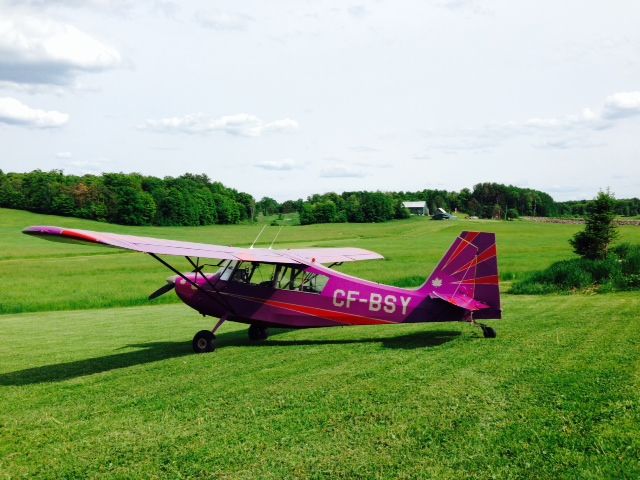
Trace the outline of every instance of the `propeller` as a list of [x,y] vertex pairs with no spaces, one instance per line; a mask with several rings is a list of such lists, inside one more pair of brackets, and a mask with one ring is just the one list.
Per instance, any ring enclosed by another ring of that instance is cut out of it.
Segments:
[[167,284],[161,287],[149,295],[148,300],[152,300],[159,297],[175,288],[175,283],[179,275],[173,275],[166,279]]

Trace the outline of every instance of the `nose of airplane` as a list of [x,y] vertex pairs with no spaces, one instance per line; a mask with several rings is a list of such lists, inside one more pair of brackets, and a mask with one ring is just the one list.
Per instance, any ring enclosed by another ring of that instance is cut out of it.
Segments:
[[179,277],[178,275],[174,275],[166,278],[166,284],[155,291],[149,295],[149,301],[159,297],[175,288],[176,281]]

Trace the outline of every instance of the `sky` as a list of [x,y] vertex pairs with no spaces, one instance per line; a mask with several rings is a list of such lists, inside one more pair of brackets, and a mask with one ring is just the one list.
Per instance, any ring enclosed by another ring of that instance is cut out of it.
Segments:
[[490,181],[543,190],[558,200],[593,198],[599,190],[609,188],[619,199],[640,196],[640,1],[455,0],[389,1],[309,1],[31,0],[0,0],[0,167],[4,172],[61,169],[66,173],[135,172],[162,177],[197,172],[258,198],[269,196],[281,201],[329,191],[459,189]]

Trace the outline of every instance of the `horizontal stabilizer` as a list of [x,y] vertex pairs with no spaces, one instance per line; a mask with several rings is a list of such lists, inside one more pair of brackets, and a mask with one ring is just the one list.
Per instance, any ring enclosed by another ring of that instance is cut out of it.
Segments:
[[456,306],[466,309],[466,310],[475,311],[487,308],[491,307],[490,306],[474,299],[474,298],[468,296],[460,293],[456,294],[450,294],[434,292],[429,295],[429,297],[434,299],[438,298]]

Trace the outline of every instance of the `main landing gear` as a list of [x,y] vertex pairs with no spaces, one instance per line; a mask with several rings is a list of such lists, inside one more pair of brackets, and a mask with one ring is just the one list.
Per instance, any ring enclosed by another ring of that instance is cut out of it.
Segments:
[[207,330],[200,330],[194,337],[192,342],[192,346],[195,353],[207,353],[211,352],[215,350],[215,335],[211,331]]
[[207,330],[202,330],[197,333],[194,337],[192,343],[192,347],[195,353],[207,353],[212,352],[216,349],[215,342],[216,337],[215,333],[220,326],[226,321],[226,317],[222,317],[211,331]]
[[[195,353],[207,353],[212,352],[216,349],[215,340],[216,338],[215,333],[225,320],[225,318],[221,318],[214,328],[211,331],[207,330],[202,330],[195,334],[192,342],[192,346]],[[266,340],[268,337],[268,332],[266,327],[260,325],[252,324],[248,330],[248,336],[251,341],[257,342]]]
[[251,324],[248,330],[248,336],[251,341],[265,341],[268,337],[268,333],[267,328],[256,324]]

